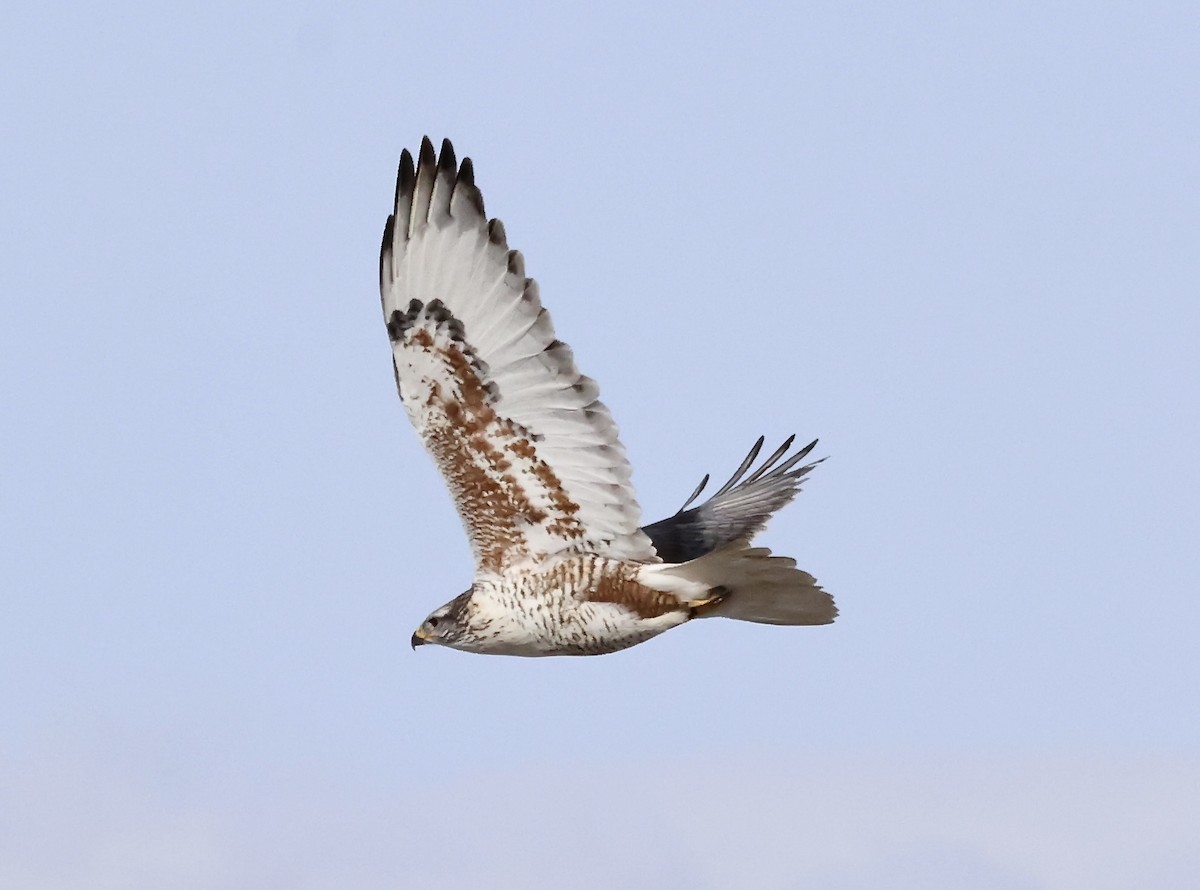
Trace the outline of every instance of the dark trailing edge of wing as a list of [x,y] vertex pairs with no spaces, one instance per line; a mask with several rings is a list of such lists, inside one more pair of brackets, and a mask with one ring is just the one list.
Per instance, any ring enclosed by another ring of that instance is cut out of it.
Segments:
[[746,476],[761,450],[764,440],[761,436],[731,478],[708,500],[694,508],[686,509],[701,493],[709,480],[707,474],[676,515],[642,528],[665,563],[680,563],[694,559],[739,540],[751,538],[763,528],[770,516],[794,498],[804,477],[823,459],[797,466],[817,445],[816,440],[784,459],[795,439],[792,435],[750,475]]

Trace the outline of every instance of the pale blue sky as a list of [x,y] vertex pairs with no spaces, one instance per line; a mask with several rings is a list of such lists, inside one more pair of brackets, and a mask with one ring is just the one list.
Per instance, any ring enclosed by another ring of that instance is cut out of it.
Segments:
[[[0,885],[26,888],[467,887],[889,888],[956,886],[1001,890],[1197,886],[1200,813],[1200,603],[1200,103],[1197,6],[1189,3],[891,3],[749,5],[543,4],[10,4],[0,16],[3,432],[0,436]],[[513,660],[407,648],[413,626],[470,582],[469,552],[448,498],[396,399],[378,304],[375,261],[399,152],[428,133],[472,157],[489,212],[503,219],[559,328],[619,421],[647,522],[673,512],[703,473],[728,474],[757,435],[819,437],[828,460],[762,538],[821,578],[843,610],[833,627],[795,630],[701,621],[627,652],[595,659]]]

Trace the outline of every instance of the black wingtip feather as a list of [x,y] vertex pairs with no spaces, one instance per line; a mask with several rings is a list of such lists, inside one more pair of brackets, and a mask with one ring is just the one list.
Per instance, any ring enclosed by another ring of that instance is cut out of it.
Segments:
[[394,214],[389,214],[383,231],[379,262],[379,275],[382,300],[385,289],[391,278],[391,270],[387,268],[391,253],[395,221]]
[[735,471],[730,478],[712,497],[714,498],[726,493],[733,488],[754,462],[760,452],[765,441],[765,437],[760,435],[752,448],[746,457]]
[[765,475],[784,454],[788,451],[795,439],[794,433],[773,453],[767,458],[757,470],[744,480],[743,484],[748,484],[753,482]]
[[474,181],[473,163],[469,157],[462,160],[458,173],[455,189],[456,193],[460,192],[469,202],[480,218],[487,219],[482,196]]
[[436,166],[436,157],[432,143],[428,136],[423,136],[418,158],[417,172],[419,173],[425,168]]
[[443,139],[441,147],[441,151],[438,160],[438,174],[453,177],[457,169],[457,161],[453,147],[449,139]]
[[406,195],[411,196],[415,188],[416,176],[413,156],[406,147],[402,151],[397,174],[397,180],[395,198],[395,204],[399,203],[401,197]]
[[710,474],[705,474],[701,481],[677,512],[677,514],[685,511],[696,499],[703,491],[710,480]]
[[457,182],[474,188],[474,178],[473,161],[468,157],[463,159],[458,172]]

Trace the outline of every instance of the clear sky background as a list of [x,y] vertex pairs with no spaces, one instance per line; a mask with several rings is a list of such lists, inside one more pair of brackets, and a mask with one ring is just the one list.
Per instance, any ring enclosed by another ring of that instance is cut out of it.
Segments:
[[[1077,890],[1200,886],[1200,604],[1200,85],[1195,3],[207,4],[8,4],[0,15],[0,296],[0,886],[18,889],[552,887]],[[399,152],[428,133],[473,158],[489,213],[503,218],[558,325],[620,424],[647,522],[673,512],[704,472],[726,476],[757,436],[817,438],[826,461],[761,539],[819,576],[843,609],[833,627],[789,629],[700,621],[624,653],[592,659],[515,660],[407,647],[415,624],[470,583],[470,555],[449,499],[397,401],[377,296],[376,257]]]

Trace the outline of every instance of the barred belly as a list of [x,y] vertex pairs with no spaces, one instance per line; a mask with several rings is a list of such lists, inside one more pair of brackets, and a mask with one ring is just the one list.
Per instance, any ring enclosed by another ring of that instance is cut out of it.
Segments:
[[501,578],[477,580],[472,598],[482,651],[523,655],[592,655],[613,652],[635,645],[688,620],[689,610],[676,596],[646,587],[636,581],[637,566],[593,555],[563,557],[541,570],[515,571]]

